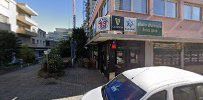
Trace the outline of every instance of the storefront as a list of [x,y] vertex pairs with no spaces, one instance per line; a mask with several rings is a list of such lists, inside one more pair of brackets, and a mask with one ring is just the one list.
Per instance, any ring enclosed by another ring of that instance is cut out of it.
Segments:
[[203,43],[201,39],[188,39],[172,37],[163,37],[162,22],[158,21],[144,20],[132,18],[128,18],[116,16],[105,16],[107,17],[98,18],[95,25],[96,31],[95,36],[88,42],[90,43],[94,42],[98,48],[96,52],[98,52],[97,58],[98,62],[98,67],[101,71],[103,73],[108,77],[112,71],[116,75],[125,71],[129,69],[138,68],[146,66],[168,66],[180,68],[184,68],[186,66],[203,65],[203,47]]

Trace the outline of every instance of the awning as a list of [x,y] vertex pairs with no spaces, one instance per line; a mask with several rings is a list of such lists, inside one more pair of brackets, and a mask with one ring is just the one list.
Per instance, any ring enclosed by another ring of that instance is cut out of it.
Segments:
[[88,41],[87,45],[96,43],[101,42],[107,41],[110,40],[129,40],[144,41],[160,42],[172,42],[187,43],[203,43],[203,39],[201,38],[183,38],[169,37],[153,36],[146,36],[134,35],[120,34],[116,34],[100,33],[95,36],[89,41]]

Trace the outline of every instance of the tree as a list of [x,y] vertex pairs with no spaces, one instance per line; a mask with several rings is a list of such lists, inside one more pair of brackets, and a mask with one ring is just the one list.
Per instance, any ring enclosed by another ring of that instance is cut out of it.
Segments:
[[27,45],[23,45],[20,50],[20,58],[23,59],[24,62],[27,63],[33,63],[35,60],[35,55],[34,50],[30,49]]
[[58,48],[60,52],[60,54],[62,58],[66,57],[70,57],[71,56],[71,52],[70,41],[68,40],[63,40],[59,42],[58,47]]
[[0,65],[6,64],[10,62],[11,62],[12,58],[12,54],[14,53],[18,53],[18,50],[19,44],[17,40],[17,36],[16,38],[15,33],[7,31],[0,31]]
[[78,29],[73,29],[73,33],[72,37],[73,41],[76,41],[77,45],[76,50],[76,54],[77,58],[86,57],[87,57],[87,53],[88,54],[86,49],[85,46],[87,42],[87,38],[88,39],[85,32],[83,28],[76,28]]

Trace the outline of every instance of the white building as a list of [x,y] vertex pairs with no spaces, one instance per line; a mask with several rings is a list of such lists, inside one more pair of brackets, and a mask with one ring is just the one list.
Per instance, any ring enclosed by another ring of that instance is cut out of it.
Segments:
[[14,32],[16,32],[17,28],[17,24],[16,15],[17,15],[16,8],[16,1],[14,0],[0,0],[0,30],[10,30]]
[[38,23],[31,18],[34,16],[38,16],[37,12],[36,12],[26,4],[24,3],[17,3],[16,0],[0,0],[0,30],[6,30],[14,32],[20,41],[22,45],[26,45],[30,48],[34,49],[36,53],[36,57],[40,57],[42,54],[45,49],[46,51],[46,32],[38,28]]
[[58,42],[62,40],[67,40],[71,37],[72,31],[72,29],[60,28],[56,28],[56,31],[52,32],[49,32],[47,35],[47,39],[50,40]]

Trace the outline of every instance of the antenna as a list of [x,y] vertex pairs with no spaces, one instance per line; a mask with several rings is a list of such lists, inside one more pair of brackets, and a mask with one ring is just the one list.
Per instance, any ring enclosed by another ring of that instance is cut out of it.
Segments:
[[75,30],[76,26],[76,9],[75,2],[76,4],[75,0],[73,0],[73,27]]

